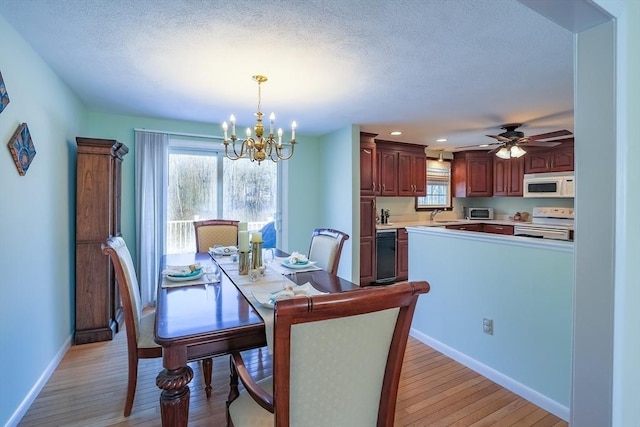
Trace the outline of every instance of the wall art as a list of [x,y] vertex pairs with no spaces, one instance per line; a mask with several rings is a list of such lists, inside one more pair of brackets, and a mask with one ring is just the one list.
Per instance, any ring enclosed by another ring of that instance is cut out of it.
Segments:
[[8,104],[10,101],[4,82],[1,71],[0,74],[0,114]]
[[22,123],[16,130],[14,134],[9,141],[8,146],[19,173],[22,177],[25,175],[32,161],[36,154],[35,148],[28,128],[26,123]]

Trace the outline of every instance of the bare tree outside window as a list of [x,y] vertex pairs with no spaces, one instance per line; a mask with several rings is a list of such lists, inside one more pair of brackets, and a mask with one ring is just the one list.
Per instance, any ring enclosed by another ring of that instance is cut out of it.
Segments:
[[264,225],[272,220],[277,209],[277,164],[269,161],[258,164],[245,159],[233,161],[223,157],[223,154],[212,150],[174,149],[169,152],[167,199],[167,253],[193,252],[195,248],[195,235],[192,221],[210,219],[230,219],[247,222],[250,230],[258,230]]

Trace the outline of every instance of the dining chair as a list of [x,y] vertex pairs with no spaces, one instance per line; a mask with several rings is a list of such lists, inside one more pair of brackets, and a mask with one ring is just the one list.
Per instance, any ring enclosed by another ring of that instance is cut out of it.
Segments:
[[339,264],[342,250],[345,241],[349,239],[349,235],[343,232],[332,229],[322,228],[318,228],[313,231],[308,255],[308,259],[316,262],[317,266],[332,274],[337,274]]
[[196,248],[196,252],[208,252],[210,247],[215,245],[230,246],[237,246],[238,242],[238,225],[239,221],[234,220],[212,219],[211,220],[195,221],[193,223],[195,232]]
[[[109,255],[114,268],[123,307],[127,340],[128,362],[128,377],[127,394],[125,402],[124,416],[128,417],[131,413],[137,384],[138,359],[158,358],[162,357],[162,347],[154,342],[154,327],[155,311],[143,313],[140,293],[137,278],[131,256],[123,237],[110,237],[102,246],[102,254]],[[207,399],[211,396],[211,383],[213,362],[212,358],[203,358],[202,362]]]
[[[370,287],[339,293],[294,298],[278,301],[275,306],[273,375],[256,382],[252,377],[240,353],[232,353],[230,391],[227,406],[227,423],[231,427],[288,426],[339,427],[364,426],[393,427],[397,394],[404,354],[413,315],[419,295],[427,293],[431,287],[424,281],[398,283],[384,287]],[[245,388],[238,392],[238,378]]]

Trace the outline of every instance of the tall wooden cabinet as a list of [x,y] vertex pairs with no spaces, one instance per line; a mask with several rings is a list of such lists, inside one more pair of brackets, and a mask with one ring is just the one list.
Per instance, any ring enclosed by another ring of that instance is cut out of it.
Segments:
[[77,137],[76,241],[75,335],[74,339],[75,345],[112,339],[122,323],[123,314],[112,265],[108,256],[102,255],[101,246],[108,237],[121,235],[121,167],[123,158],[128,152],[128,147],[115,140]]
[[376,134],[360,132],[360,169],[360,285],[367,285],[375,280],[375,244],[376,222],[376,201],[375,196],[380,190],[378,174],[378,165],[376,145],[374,139]]

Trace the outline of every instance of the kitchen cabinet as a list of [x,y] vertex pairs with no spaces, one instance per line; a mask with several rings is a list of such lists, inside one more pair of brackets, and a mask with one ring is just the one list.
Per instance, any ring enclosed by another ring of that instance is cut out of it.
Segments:
[[454,197],[491,197],[493,194],[493,156],[483,151],[454,152],[454,159],[452,165],[452,179],[453,193]]
[[362,132],[360,135],[360,196],[375,196],[377,191],[377,168],[376,147],[374,139],[376,135]]
[[527,148],[527,153],[523,158],[525,159],[524,174],[535,173],[574,171],[574,147],[572,143],[567,145],[561,145],[557,147],[549,148]]
[[398,151],[377,147],[376,151],[376,155],[378,159],[379,190],[377,194],[381,196],[398,196]]
[[507,159],[502,159],[494,156],[493,163],[493,196],[523,196],[524,162],[524,157]]
[[400,228],[397,230],[396,255],[396,281],[403,281],[408,280],[408,271],[409,267],[408,252],[408,233],[406,228]]
[[375,219],[376,205],[374,197],[360,197],[360,284],[363,286],[375,281],[375,249],[376,223]]
[[390,197],[397,196],[403,196],[413,197],[426,195],[426,157],[423,146],[380,140],[376,140],[376,155],[378,159],[378,169],[379,191],[377,195]]
[[109,257],[102,253],[101,246],[109,237],[121,235],[121,175],[123,158],[128,152],[128,147],[114,140],[77,137],[76,185],[76,210],[75,227],[76,231],[75,250],[75,320],[74,343],[79,344],[111,340],[121,327],[123,319],[123,311],[113,268]]
[[445,226],[446,229],[463,230],[468,231],[483,232],[484,230],[484,224],[482,223],[475,223],[473,224],[469,224],[449,225]]
[[402,196],[417,197],[426,195],[426,156],[424,152],[424,148],[413,150],[400,151],[398,161],[398,196]]
[[484,232],[487,233],[499,234],[508,235],[513,235],[514,233],[514,226],[508,225],[485,224],[483,224]]

